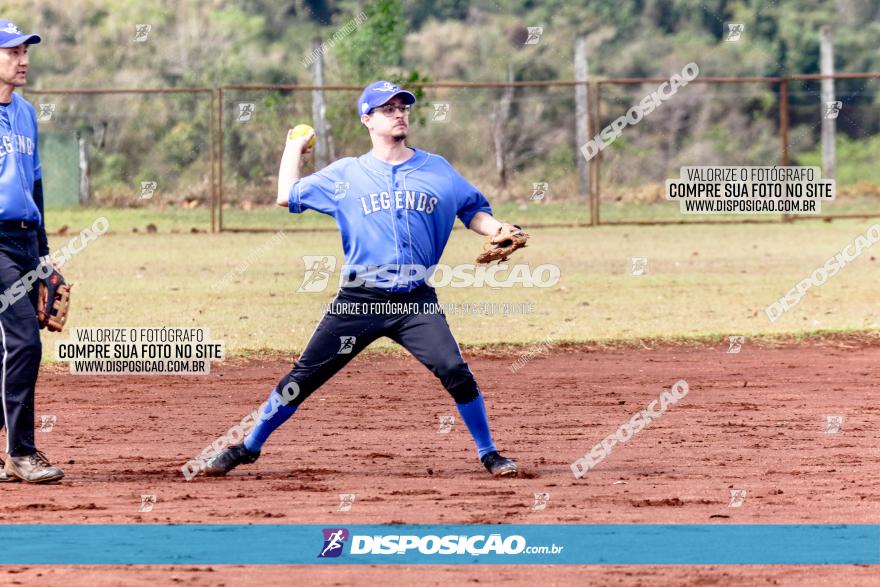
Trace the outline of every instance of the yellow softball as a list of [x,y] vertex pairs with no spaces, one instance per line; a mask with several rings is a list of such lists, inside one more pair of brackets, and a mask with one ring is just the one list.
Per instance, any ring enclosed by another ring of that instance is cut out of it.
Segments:
[[[287,139],[291,140],[302,137],[308,136],[314,129],[310,126],[306,124],[300,124],[289,130]],[[315,143],[316,136],[314,134],[308,142],[308,148],[313,148]]]

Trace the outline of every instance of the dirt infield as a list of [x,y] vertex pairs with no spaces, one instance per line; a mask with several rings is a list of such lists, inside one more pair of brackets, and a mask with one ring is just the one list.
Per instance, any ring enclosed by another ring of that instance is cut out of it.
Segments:
[[[58,416],[52,432],[38,432],[38,444],[68,475],[58,486],[1,485],[1,523],[880,523],[880,486],[876,483],[880,424],[880,347],[853,343],[768,348],[746,342],[739,354],[728,354],[728,345],[605,349],[568,348],[542,352],[514,374],[509,368],[522,354],[467,357],[485,393],[497,445],[518,461],[524,473],[515,480],[492,480],[479,465],[469,436],[450,399],[430,374],[410,357],[362,356],[320,390],[269,441],[259,462],[222,479],[185,480],[179,467],[255,408],[290,364],[282,361],[242,361],[215,366],[210,377],[73,377],[58,368],[44,370],[38,390],[37,414]],[[633,584],[637,583],[776,584],[869,583],[877,571],[867,567],[455,567],[212,567],[3,567],[1,583],[25,584],[63,578],[67,584],[285,584],[309,578],[312,583],[455,584],[468,582]],[[569,465],[679,379],[687,380],[691,392],[581,479],[574,478]],[[826,416],[844,416],[840,433],[828,434]],[[357,495],[351,511],[337,512],[342,493]],[[551,494],[545,510],[533,511],[534,492]],[[157,496],[152,512],[139,512],[142,494]],[[741,507],[730,507],[731,489],[747,490]],[[437,432],[442,415],[456,416],[450,433]]]

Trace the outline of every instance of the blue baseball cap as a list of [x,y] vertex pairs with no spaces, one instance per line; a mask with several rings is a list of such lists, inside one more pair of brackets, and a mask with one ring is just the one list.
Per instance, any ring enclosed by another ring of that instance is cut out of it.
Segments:
[[24,34],[15,24],[8,20],[0,20],[0,48],[10,48],[17,47],[23,44],[37,44],[41,42],[41,36],[34,34]]
[[401,96],[406,104],[413,104],[417,101],[414,94],[406,90],[402,89],[397,85],[385,80],[377,81],[367,86],[363,91],[358,101],[358,110],[359,116],[366,114],[372,109],[383,105],[396,96]]

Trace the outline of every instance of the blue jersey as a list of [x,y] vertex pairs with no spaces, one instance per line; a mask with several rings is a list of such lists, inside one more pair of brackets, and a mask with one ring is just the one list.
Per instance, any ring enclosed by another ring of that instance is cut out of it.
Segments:
[[41,223],[42,219],[33,194],[34,181],[42,178],[38,149],[38,138],[36,114],[31,104],[13,92],[11,104],[0,106],[0,220],[20,220]]
[[334,217],[339,227],[348,272],[355,271],[358,280],[372,286],[394,291],[410,291],[426,281],[425,275],[407,269],[413,267],[430,268],[439,262],[457,216],[466,227],[478,212],[493,212],[484,195],[460,174],[442,156],[415,149],[415,153],[409,160],[397,165],[387,164],[369,153],[356,158],[344,158],[294,183],[289,194],[289,211],[299,213],[311,209]]

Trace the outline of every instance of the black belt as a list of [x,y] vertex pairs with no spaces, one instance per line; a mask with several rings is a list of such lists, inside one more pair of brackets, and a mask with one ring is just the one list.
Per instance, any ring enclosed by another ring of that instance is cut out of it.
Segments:
[[4,220],[0,222],[0,230],[31,230],[39,228],[39,224],[35,222],[29,222],[21,220]]

